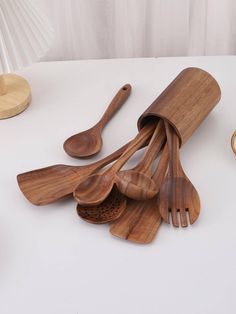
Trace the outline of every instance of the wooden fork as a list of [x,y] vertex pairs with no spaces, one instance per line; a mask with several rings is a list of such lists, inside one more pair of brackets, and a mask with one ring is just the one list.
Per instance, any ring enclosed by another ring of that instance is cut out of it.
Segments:
[[169,168],[167,177],[164,182],[160,190],[159,199],[159,210],[162,217],[165,222],[170,223],[170,215],[172,219],[172,224],[176,227],[182,226],[183,227],[188,227],[188,215],[190,224],[194,223],[198,217],[200,213],[200,199],[198,194],[196,190],[184,172],[179,159],[179,144],[180,146],[179,138],[172,126],[170,126],[165,120],[165,127],[166,131],[168,148],[169,160]]

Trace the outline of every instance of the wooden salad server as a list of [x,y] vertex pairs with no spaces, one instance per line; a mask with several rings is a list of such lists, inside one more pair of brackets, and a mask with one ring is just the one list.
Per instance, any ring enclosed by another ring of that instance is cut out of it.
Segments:
[[[104,171],[105,172],[95,174],[88,177],[82,182],[78,185],[74,192],[74,197],[80,205],[84,205],[91,206],[97,205],[103,202],[107,198],[111,191],[115,182],[115,175],[134,153],[151,137],[153,132],[156,127],[156,123],[148,123],[145,127],[141,129],[137,136],[131,142],[126,150],[116,162],[109,168]],[[150,179],[149,187],[152,187],[153,196],[156,194],[155,183]]]
[[[152,165],[154,160],[157,156],[161,149],[165,139],[165,134],[162,120],[157,125],[149,144],[140,163],[133,169],[120,171],[116,174],[115,181],[116,185],[120,192],[130,198],[138,200],[144,200],[152,198],[154,195],[152,188],[156,191],[156,187],[154,182],[150,180],[152,176]],[[153,186],[149,185],[153,182]]]
[[101,150],[102,146],[102,137],[101,135],[103,130],[106,125],[115,114],[121,107],[125,102],[129,96],[132,88],[130,84],[126,84],[121,88],[111,102],[104,114],[100,120],[96,125],[89,129],[80,133],[74,135],[67,139],[64,144],[64,149],[66,153],[72,157],[81,157],[79,158],[91,156],[97,153]]
[[[161,218],[158,207],[158,196],[156,196],[152,199],[146,200],[147,201],[128,200],[126,208],[124,212],[121,217],[112,223],[110,230],[111,234],[122,239],[123,239],[141,244],[147,244],[151,242],[154,238],[156,234],[159,229],[161,222]],[[168,149],[166,144],[161,155],[161,157],[156,170],[153,176],[153,179],[156,185],[158,192],[167,172],[168,164]]]
[[130,144],[128,143],[122,147],[108,156],[100,160],[85,166],[73,166],[60,164],[47,167],[35,170],[20,174],[17,177],[18,184],[22,192],[27,199],[32,203],[36,205],[44,205],[52,203],[61,199],[72,195],[74,190],[79,183],[85,178],[91,174],[107,165],[121,156],[128,146]]
[[168,148],[169,160],[169,168],[167,177],[163,183],[160,190],[159,197],[159,210],[162,217],[165,222],[170,223],[170,214],[172,218],[172,224],[176,227],[182,226],[183,228],[188,226],[188,215],[190,224],[194,223],[198,217],[200,213],[200,199],[198,194],[196,190],[184,172],[180,162],[179,155],[179,149],[180,143],[179,138],[174,129],[169,123],[165,121],[165,127],[166,131]]

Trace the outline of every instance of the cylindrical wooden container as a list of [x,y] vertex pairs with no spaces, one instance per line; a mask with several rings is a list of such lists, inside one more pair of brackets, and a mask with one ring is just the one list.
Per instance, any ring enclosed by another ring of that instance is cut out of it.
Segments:
[[141,116],[138,121],[138,126],[139,130],[147,123],[151,120],[161,118],[166,119],[169,123],[173,125],[181,140],[181,144],[185,143],[219,101],[221,96],[220,87],[214,78],[207,72],[201,69],[192,67],[193,68],[187,68],[180,73]]

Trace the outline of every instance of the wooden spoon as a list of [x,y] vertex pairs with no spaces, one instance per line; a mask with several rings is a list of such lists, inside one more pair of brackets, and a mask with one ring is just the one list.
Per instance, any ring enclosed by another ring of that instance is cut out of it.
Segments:
[[162,146],[164,142],[165,136],[163,127],[163,123],[161,120],[157,125],[157,126],[144,155],[140,163],[134,168],[130,170],[126,170],[118,172],[115,178],[115,182],[120,192],[130,198],[138,200],[144,200],[152,198],[156,194],[154,194],[153,190],[157,191],[156,190],[155,182],[150,180],[152,176],[152,165],[154,160],[157,156],[160,151]]
[[22,192],[27,199],[32,203],[36,205],[44,205],[52,203],[68,196],[71,196],[76,186],[88,176],[98,170],[120,157],[125,150],[128,146],[130,142],[125,145],[110,155],[100,160],[89,165],[81,166],[72,166],[60,164],[47,167],[20,174],[17,177],[18,184]]
[[196,190],[184,172],[179,159],[179,147],[180,143],[179,138],[176,133],[172,126],[170,126],[165,120],[165,126],[167,137],[168,148],[169,158],[169,168],[168,175],[163,184],[160,190],[159,199],[159,210],[162,217],[165,222],[170,223],[169,211],[171,214],[172,220],[172,224],[176,227],[182,226],[187,228],[188,224],[187,214],[189,214],[189,218],[190,224],[194,223],[198,217],[200,213],[200,199],[198,194]]
[[87,157],[93,155],[97,153],[101,150],[102,144],[102,139],[101,135],[103,130],[105,126],[115,114],[121,107],[130,95],[131,91],[131,85],[127,84],[121,88],[111,102],[104,114],[100,120],[96,125],[89,129],[83,132],[74,135],[67,139],[64,144],[64,149],[69,156],[74,157]]
[[[130,144],[126,150],[121,156],[113,165],[102,173],[98,173],[90,176],[78,185],[74,193],[74,197],[80,205],[85,205],[92,206],[97,205],[103,202],[110,193],[113,187],[114,183],[115,175],[120,169],[127,161],[151,136],[156,126],[155,123],[150,123],[142,128],[138,135],[134,139]],[[152,181],[148,186],[153,186]],[[153,191],[154,195],[156,192],[154,189]]]
[[[151,242],[154,238],[160,226],[162,220],[158,208],[158,198],[156,195],[154,198],[146,201],[129,200],[127,204],[126,209],[120,218],[113,223],[110,229],[111,234],[122,239],[123,239],[141,244],[146,244]],[[168,165],[168,151],[166,144],[163,151],[157,168],[153,176],[153,179],[156,185],[158,192],[163,181],[167,171]]]

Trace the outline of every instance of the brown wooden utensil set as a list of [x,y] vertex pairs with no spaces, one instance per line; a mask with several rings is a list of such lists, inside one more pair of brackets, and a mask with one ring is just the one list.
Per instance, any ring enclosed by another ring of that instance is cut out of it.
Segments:
[[[17,175],[18,184],[22,192],[29,201],[36,205],[45,205],[73,195],[77,203],[77,213],[85,221],[98,224],[105,223],[111,223],[110,232],[115,236],[131,241],[145,244],[153,240],[160,226],[162,220],[176,227],[186,227],[196,221],[200,213],[200,199],[196,190],[184,172],[179,159],[179,149],[191,136],[201,123],[220,100],[220,89],[216,81],[209,73],[197,68],[187,68],[181,72],[164,91],[139,118],[138,123],[139,131],[135,138],[112,154],[94,163],[84,166],[78,166],[56,165]],[[98,123],[88,130],[71,137],[64,143],[64,149],[72,157],[87,157],[95,154],[100,151],[102,144],[101,132],[110,119],[124,103],[131,93],[131,86],[127,83],[119,91]],[[135,152],[146,146],[141,160],[135,167],[129,170],[122,170],[122,168]],[[160,155],[158,163],[153,161]],[[115,162],[109,167],[103,168],[112,162]]]

